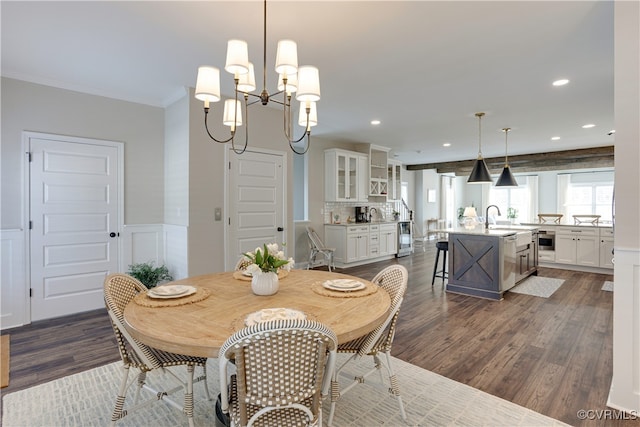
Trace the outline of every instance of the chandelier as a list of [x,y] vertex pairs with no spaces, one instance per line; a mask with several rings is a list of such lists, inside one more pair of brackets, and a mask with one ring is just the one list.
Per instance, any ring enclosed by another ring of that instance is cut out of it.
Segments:
[[[256,90],[254,68],[248,59],[248,47],[246,41],[233,39],[228,41],[225,70],[234,76],[235,90],[235,99],[227,99],[224,104],[223,115],[223,124],[230,127],[230,136],[226,139],[218,139],[213,136],[208,128],[207,119],[211,102],[220,102],[220,70],[212,66],[201,66],[198,70],[195,97],[204,102],[204,118],[205,128],[210,138],[219,143],[231,143],[233,151],[241,155],[247,148],[249,137],[248,129],[249,117],[248,107],[259,102],[265,106],[271,101],[281,105],[283,112],[283,130],[292,151],[301,155],[309,151],[311,127],[317,125],[317,112],[315,103],[320,99],[319,72],[317,68],[312,66],[298,66],[296,42],[289,40],[280,40],[277,45],[275,71],[279,74],[277,92],[270,95],[266,88],[267,74],[266,64],[267,52],[266,46],[267,32],[267,4],[264,0],[263,39],[263,90],[258,94],[252,92]],[[300,104],[298,124],[306,129],[298,139],[294,138],[292,115],[292,93]],[[236,147],[235,139],[237,127],[243,125],[243,108],[244,110],[245,139],[241,149]],[[293,144],[301,142],[307,136],[306,146],[303,151],[298,151]],[[272,98],[282,93],[282,101]],[[244,98],[244,103],[239,99]]]

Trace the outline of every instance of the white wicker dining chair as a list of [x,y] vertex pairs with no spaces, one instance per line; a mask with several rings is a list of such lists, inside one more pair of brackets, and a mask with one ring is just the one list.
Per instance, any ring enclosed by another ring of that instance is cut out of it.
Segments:
[[[124,310],[126,306],[138,293],[147,291],[146,287],[136,279],[128,275],[119,273],[107,276],[104,283],[104,299],[117,341],[122,363],[122,378],[111,420],[111,425],[133,411],[158,401],[163,400],[184,413],[188,419],[189,425],[193,427],[193,383],[203,381],[208,400],[212,400],[206,381],[206,358],[189,356],[162,351],[148,346],[134,339],[124,327]],[[157,390],[146,383],[147,375],[149,371],[160,371],[176,380],[176,386],[169,390]],[[127,392],[135,382],[137,386],[136,395],[131,407],[125,408]],[[187,376],[185,380],[168,368],[182,365],[186,366]],[[181,405],[168,396],[180,390],[184,390],[184,400]],[[137,368],[140,373],[128,384],[128,376],[130,368]],[[143,402],[139,402],[141,390],[151,392],[151,396]],[[194,379],[194,371],[196,365],[202,367],[203,374]]]
[[[397,319],[407,286],[408,272],[403,265],[392,265],[379,272],[372,280],[388,293],[391,299],[391,303],[387,318],[382,324],[371,332],[360,338],[339,345],[337,352],[354,354],[333,371],[331,386],[331,402],[328,425],[332,425],[336,404],[340,396],[346,393],[358,384],[364,383],[367,377],[377,371],[382,379],[382,366],[387,370],[389,382],[388,392],[397,399],[402,419],[406,422],[407,418],[400,392],[397,379],[392,367],[390,353],[395,332],[395,328]],[[341,391],[339,381],[340,372],[351,362],[357,362],[368,355],[373,357],[374,367],[363,375],[355,377],[352,374],[353,381]],[[379,357],[380,352],[385,355],[386,363]]]
[[[289,320],[263,322],[240,330],[226,340],[219,353],[221,401],[221,408],[224,415],[229,416],[232,426],[322,426],[322,395],[327,393],[336,355],[337,339],[333,331],[319,322],[308,320]],[[228,376],[229,361],[234,361],[236,373]]]
[[317,255],[322,255],[325,259],[327,267],[330,273],[334,267],[334,256],[335,248],[326,247],[322,240],[311,226],[307,226],[306,229],[310,247],[310,251],[307,269],[312,268],[317,265],[320,261],[317,260]]

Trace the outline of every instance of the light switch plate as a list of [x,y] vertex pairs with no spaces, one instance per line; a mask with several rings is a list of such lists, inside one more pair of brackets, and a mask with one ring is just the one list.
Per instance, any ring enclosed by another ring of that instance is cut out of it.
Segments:
[[221,208],[217,207],[219,208],[215,208],[214,213],[214,220],[217,221],[221,221],[222,219],[222,213]]

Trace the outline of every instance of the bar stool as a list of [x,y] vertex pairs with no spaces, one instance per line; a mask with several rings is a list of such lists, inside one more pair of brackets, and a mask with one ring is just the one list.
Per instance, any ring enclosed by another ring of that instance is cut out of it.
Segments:
[[[434,284],[436,277],[442,278],[442,282],[444,287],[444,279],[448,278],[448,274],[446,270],[447,263],[448,241],[437,241],[436,244],[436,249],[437,249],[432,280],[432,287]],[[441,250],[443,253],[443,259],[442,270],[438,271],[438,262]]]

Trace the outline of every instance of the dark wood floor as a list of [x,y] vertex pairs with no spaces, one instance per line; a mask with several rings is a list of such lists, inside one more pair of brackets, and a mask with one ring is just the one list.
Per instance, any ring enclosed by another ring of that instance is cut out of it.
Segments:
[[[409,285],[398,323],[392,354],[406,361],[572,425],[581,426],[611,426],[640,427],[640,420],[579,420],[577,410],[605,411],[612,372],[612,292],[601,291],[604,280],[613,280],[612,276],[553,269],[540,269],[540,276],[564,278],[564,285],[548,299],[512,293],[507,293],[503,301],[492,301],[442,292],[441,281],[432,288],[431,279],[434,256],[433,244],[411,256],[339,271],[369,279],[388,264],[400,263],[409,269]],[[68,317],[39,322],[2,332],[11,334],[11,367],[10,386],[1,390],[4,394],[118,360],[116,345],[106,312],[99,310]]]

